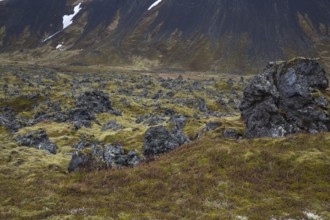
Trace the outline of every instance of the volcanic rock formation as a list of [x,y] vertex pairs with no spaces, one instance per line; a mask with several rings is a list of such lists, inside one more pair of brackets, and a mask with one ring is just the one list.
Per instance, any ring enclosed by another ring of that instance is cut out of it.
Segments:
[[251,80],[244,90],[244,97],[240,107],[242,117],[245,121],[246,125],[246,137],[250,138],[267,137],[280,137],[291,134],[301,132],[305,132],[314,133],[328,131],[330,130],[329,102],[323,94],[328,87],[329,83],[325,71],[316,60],[302,58],[298,58],[287,62],[273,62],[269,63],[265,71]]

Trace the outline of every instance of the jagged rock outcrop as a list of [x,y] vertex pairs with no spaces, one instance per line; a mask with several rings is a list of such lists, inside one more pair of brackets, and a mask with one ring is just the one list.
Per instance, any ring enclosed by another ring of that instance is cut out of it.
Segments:
[[305,132],[314,133],[328,131],[330,130],[330,120],[329,107],[327,99],[323,94],[328,87],[329,83],[325,71],[320,65],[317,60],[302,58],[299,58],[285,62],[273,62],[269,63],[265,71],[261,74],[252,78],[248,85],[244,89],[244,97],[240,107],[241,114],[246,124],[246,137],[250,138],[265,137],[280,137],[291,134],[301,132]]
[[152,127],[147,130],[144,135],[144,144],[142,149],[142,153],[147,157],[152,157],[156,155],[168,152],[182,145],[188,141],[187,137],[183,134],[178,124],[175,124],[173,131],[170,131],[163,126]]
[[86,110],[93,113],[97,113],[108,112],[112,110],[111,103],[109,100],[109,96],[104,93],[105,92],[97,91],[89,91],[82,93],[78,98],[76,104],[76,108]]
[[6,109],[3,109],[2,113],[0,113],[0,126],[4,126],[6,128],[11,132],[17,132],[20,128],[24,127],[27,123],[25,119],[21,117],[17,117],[15,113],[12,109],[8,108],[4,108]]
[[46,130],[40,129],[38,130],[29,132],[26,134],[22,136],[17,136],[15,139],[20,145],[29,147],[33,147],[33,148],[46,150],[52,154],[56,154],[56,152],[57,146],[49,140],[49,139],[45,131]]
[[82,140],[77,144],[72,146],[77,150],[72,154],[72,158],[68,167],[68,171],[71,172],[81,169],[88,170],[94,170],[109,169],[119,167],[132,167],[140,163],[141,159],[140,158],[135,150],[133,150],[126,152],[121,145],[104,145],[92,142]]

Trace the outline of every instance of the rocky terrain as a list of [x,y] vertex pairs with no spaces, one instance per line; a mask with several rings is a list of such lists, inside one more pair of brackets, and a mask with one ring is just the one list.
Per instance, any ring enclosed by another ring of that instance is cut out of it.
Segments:
[[[223,124],[207,125],[209,121],[218,120],[222,117],[237,116],[241,97],[240,91],[244,85],[245,81],[243,77],[235,80],[230,78],[199,80],[184,79],[180,76],[174,79],[121,73],[88,74],[84,73],[58,73],[53,70],[34,67],[22,70],[17,69],[10,66],[4,66],[2,70],[2,96],[0,122],[2,126],[15,135],[15,140],[21,145],[45,150],[55,154],[58,148],[72,147],[67,153],[73,153],[73,160],[69,167],[70,172],[80,167],[94,166],[98,169],[107,168],[114,166],[130,166],[138,164],[142,156],[151,157],[174,149],[195,139],[208,130],[214,130]],[[54,127],[61,131],[64,127],[67,134],[56,141],[51,142],[47,135],[47,129]]]
[[330,94],[325,71],[317,60],[299,58],[284,62],[270,62],[262,74],[252,77],[243,77],[232,75],[204,75],[204,77],[187,74],[141,74],[121,72],[68,72],[33,65],[29,66],[2,65],[0,69],[0,198],[0,218],[7,219],[70,219],[74,218],[117,219],[274,219],[326,219],[330,217],[328,209],[330,145]]

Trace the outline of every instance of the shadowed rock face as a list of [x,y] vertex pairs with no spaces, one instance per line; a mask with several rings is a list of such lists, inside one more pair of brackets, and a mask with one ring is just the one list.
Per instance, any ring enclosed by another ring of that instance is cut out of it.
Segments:
[[279,63],[270,63],[264,72],[251,80],[244,90],[244,97],[240,108],[242,116],[246,124],[246,135],[248,138],[267,137],[280,137],[291,134],[301,132],[306,132],[313,133],[330,131],[330,118],[328,106],[329,103],[326,97],[322,96],[322,91],[328,88],[328,81],[324,70],[317,61],[303,58],[299,58],[291,61]]
[[[132,62],[133,57],[139,56],[145,59],[160,62],[159,67],[172,67],[197,70],[204,70],[249,69],[261,64],[268,60],[281,59],[294,56],[322,56],[328,57],[330,48],[326,44],[330,38],[330,0],[255,0],[251,1],[239,0],[165,0],[151,10],[147,10],[154,0],[110,0],[106,1],[97,0],[83,2],[82,10],[74,19],[74,25],[50,40],[51,45],[55,47],[62,42],[71,42],[68,48],[84,48],[84,52],[71,62],[86,61],[97,63],[109,62],[126,64]],[[73,11],[73,1],[63,0],[56,1],[48,0],[37,0],[33,1],[21,0],[11,0],[0,3],[0,26],[6,28],[3,35],[2,50],[15,49],[15,43],[22,42],[17,39],[29,39],[23,46],[28,48],[45,45],[40,44],[44,35],[50,35],[62,29],[62,16]],[[73,30],[77,28],[81,30],[77,35]]]

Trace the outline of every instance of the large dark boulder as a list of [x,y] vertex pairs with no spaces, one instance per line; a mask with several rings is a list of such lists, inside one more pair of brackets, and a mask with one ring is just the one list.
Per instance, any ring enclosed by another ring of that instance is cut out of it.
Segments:
[[112,110],[111,103],[109,100],[109,96],[104,93],[105,92],[97,91],[89,91],[82,93],[78,98],[76,104],[76,108],[86,110],[93,113],[97,113],[108,112]]
[[4,126],[6,128],[11,132],[16,132],[21,128],[26,126],[27,122],[24,118],[20,117],[17,117],[15,113],[12,109],[8,108],[4,108],[0,113],[0,126]]
[[132,150],[127,153],[125,153],[125,152],[121,145],[116,145],[118,146],[112,145],[106,145],[102,153],[102,156],[107,165],[108,168],[117,167],[132,167],[140,163],[140,159],[135,150]]
[[187,142],[187,139],[181,131],[181,129],[178,129],[174,128],[172,132],[171,132],[163,126],[159,126],[155,127],[152,127],[147,130],[144,135],[144,144],[142,149],[142,153],[147,157],[152,157],[152,156],[160,154],[165,153],[174,149]]
[[22,136],[17,136],[15,139],[20,145],[29,147],[33,147],[33,148],[46,150],[51,153],[53,154],[57,154],[56,153],[57,146],[49,140],[49,139],[45,131],[46,130],[40,129],[38,130],[29,132],[26,134]]
[[329,114],[328,101],[323,94],[328,87],[328,82],[325,71],[316,60],[303,58],[298,58],[293,60],[278,63],[274,62],[269,63],[265,71],[261,74],[252,78],[245,88],[243,100],[240,106],[241,115],[246,124],[246,137],[250,138],[265,137],[280,137],[291,134],[301,132],[305,132],[314,133],[328,131],[330,130],[330,118]]
[[75,152],[72,154],[72,158],[68,167],[68,171],[71,172],[78,170],[87,170],[85,171],[116,168],[125,167],[133,167],[141,162],[140,158],[135,150],[125,151],[121,145],[105,145],[105,146],[101,144],[83,140],[82,140],[77,144],[73,145],[73,148],[75,148]]
[[69,116],[68,121],[68,122],[72,122],[77,129],[83,127],[89,127],[91,126],[91,122],[96,119],[93,113],[90,111],[86,109],[82,108],[77,108],[73,110],[69,110],[66,114]]

